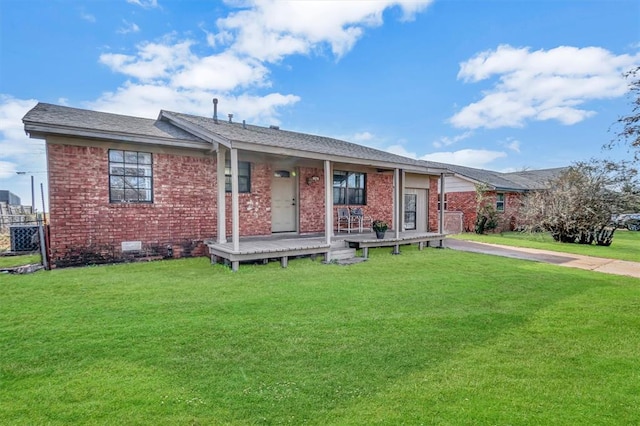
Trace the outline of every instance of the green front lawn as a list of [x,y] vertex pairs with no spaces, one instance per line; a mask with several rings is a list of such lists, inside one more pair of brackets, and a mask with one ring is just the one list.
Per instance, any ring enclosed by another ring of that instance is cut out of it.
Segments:
[[41,256],[38,254],[32,254],[30,255],[4,256],[0,256],[0,268],[6,268],[31,264],[41,263]]
[[614,236],[612,244],[608,247],[592,245],[587,245],[560,243],[553,240],[549,233],[508,232],[492,234],[480,235],[473,233],[467,233],[459,234],[450,237],[467,240],[481,242],[547,250],[606,258],[640,262],[640,232],[636,232],[624,230],[616,230]]
[[402,247],[402,255],[392,256],[389,249],[371,250],[370,261],[350,266],[326,265],[306,259],[293,260],[285,270],[276,262],[259,266],[242,266],[237,274],[220,265],[211,266],[205,258],[57,270],[22,276],[0,276],[0,424],[248,425],[253,424],[371,425],[428,424],[452,425],[505,424],[602,425],[640,423],[640,315],[640,280],[537,263],[456,251]]

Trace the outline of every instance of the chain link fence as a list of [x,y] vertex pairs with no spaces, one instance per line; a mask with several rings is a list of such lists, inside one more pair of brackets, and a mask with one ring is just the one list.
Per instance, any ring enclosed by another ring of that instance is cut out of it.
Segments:
[[39,228],[43,223],[41,215],[0,215],[0,252],[33,252],[39,250]]

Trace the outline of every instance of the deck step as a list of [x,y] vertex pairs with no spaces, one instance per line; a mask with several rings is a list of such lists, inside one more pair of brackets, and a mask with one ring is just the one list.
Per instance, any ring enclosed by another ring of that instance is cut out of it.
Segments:
[[348,245],[344,240],[340,239],[341,240],[333,240],[331,243],[330,247],[332,251],[334,250],[346,248],[348,247]]
[[332,248],[330,252],[330,256],[331,260],[341,260],[354,258],[356,255],[356,250],[352,248],[349,248],[343,247],[341,248]]

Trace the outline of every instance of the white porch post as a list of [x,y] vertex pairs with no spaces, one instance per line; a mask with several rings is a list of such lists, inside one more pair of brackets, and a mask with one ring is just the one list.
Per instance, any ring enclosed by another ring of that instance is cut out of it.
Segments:
[[333,234],[333,195],[332,170],[331,162],[328,160],[324,160],[324,175],[325,197],[325,238],[326,244],[331,244],[331,238]]
[[393,225],[395,232],[395,239],[399,238],[400,230],[400,204],[401,206],[400,197],[401,187],[400,178],[400,169],[396,168],[394,172],[394,193],[393,206],[394,214]]
[[237,252],[239,251],[239,200],[238,193],[239,189],[238,184],[238,156],[237,149],[232,148],[230,157],[231,167],[232,200],[232,230],[233,250]]
[[403,168],[400,175],[401,180],[400,183],[400,203],[399,216],[400,230],[404,230],[405,223],[405,219],[404,214],[406,206],[405,205],[405,190],[406,172]]
[[445,194],[445,173],[441,173],[440,176],[440,207],[438,225],[438,233],[444,233],[444,220],[445,204],[444,200]]
[[217,152],[217,243],[221,244],[227,242],[226,235],[226,201],[225,192],[226,194],[225,185],[225,166],[226,150],[223,146],[219,144]]

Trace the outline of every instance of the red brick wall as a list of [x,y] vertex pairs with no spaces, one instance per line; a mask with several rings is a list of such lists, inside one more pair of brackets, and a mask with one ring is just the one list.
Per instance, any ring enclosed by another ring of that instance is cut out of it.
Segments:
[[430,177],[429,184],[429,189],[428,212],[429,216],[428,221],[428,231],[433,232],[438,232],[438,224],[439,220],[438,215],[438,201],[439,197],[438,190],[438,177]]
[[[474,232],[477,214],[476,213],[476,191],[470,191],[466,192],[451,192],[447,193],[447,211],[459,211],[463,212],[463,230],[466,232]],[[498,228],[494,231],[497,232],[513,230],[517,225],[519,210],[523,193],[505,192],[505,212],[498,212]],[[487,202],[492,204],[495,208],[496,202],[496,191],[490,191],[485,194]]]
[[466,192],[451,192],[447,193],[447,211],[461,211],[463,214],[462,219],[463,231],[468,232],[474,232],[476,217],[476,191],[468,191]]
[[120,258],[121,241],[142,241],[144,248],[155,248],[154,252],[165,255],[167,246],[171,245],[175,256],[203,254],[204,247],[198,243],[214,234],[216,221],[215,200],[215,164],[212,158],[182,156],[157,153],[153,155],[153,170],[154,202],[150,204],[126,203],[109,203],[108,182],[108,150],[104,148],[48,144],[48,154],[51,238],[52,259],[54,264],[96,263],[101,260],[112,261]]
[[[48,143],[48,155],[52,262],[56,266],[117,261],[122,259],[121,246],[122,241],[141,241],[145,253],[167,257],[171,246],[173,257],[204,254],[206,250],[202,241],[216,236],[217,209],[216,156],[197,155],[193,156],[162,152],[153,152],[153,203],[110,203],[108,188],[108,148]],[[271,186],[272,166],[268,164],[251,162],[251,193],[239,195],[240,234],[244,236],[253,235],[269,235],[271,231]],[[324,232],[324,169],[307,167],[299,169],[299,229],[301,233]],[[373,172],[367,172],[367,205],[363,207],[366,215],[374,219],[386,220],[392,229],[393,175]],[[226,219],[227,233],[231,234],[231,194],[226,195]],[[306,184],[307,177],[318,176],[319,181]]]
[[[269,164],[251,162],[251,193],[239,193],[239,209],[240,227],[239,231],[241,236],[260,235],[271,235],[271,183],[272,169]],[[226,196],[225,208],[226,228],[227,236],[230,236],[232,232],[232,202],[231,195],[229,192]]]
[[397,225],[393,223],[393,175],[382,173],[374,173],[367,173],[366,182],[366,206],[362,206],[364,211],[365,216],[369,216],[374,220],[385,220],[389,225],[389,229],[395,229]]
[[518,225],[519,211],[522,204],[522,200],[523,194],[510,192],[511,193],[505,193],[505,210],[503,213],[499,213],[499,226],[496,231],[510,231],[515,229]]
[[[300,233],[305,233],[324,232],[325,222],[325,199],[324,170],[319,168],[300,168],[299,171],[299,215],[299,225]],[[306,180],[314,176],[318,177],[319,181],[310,181],[308,184]]]

